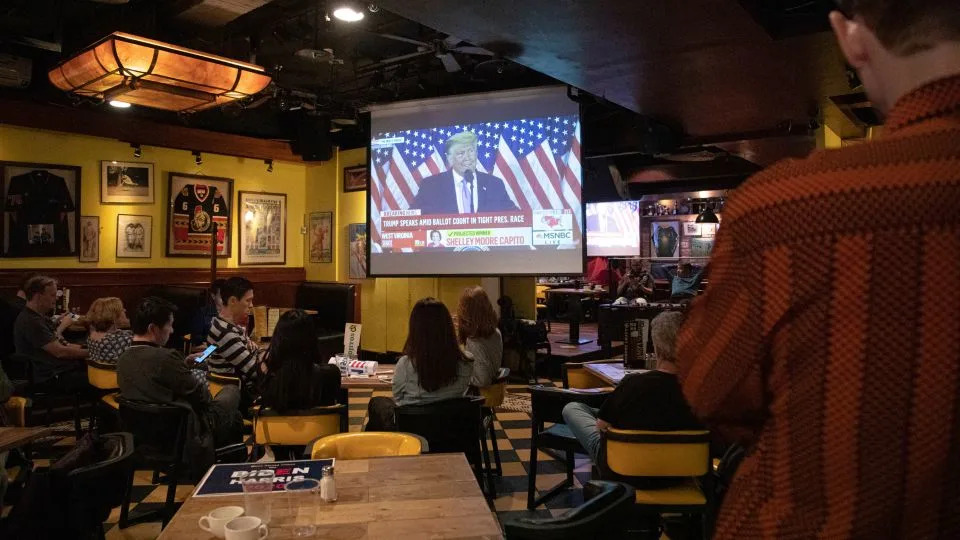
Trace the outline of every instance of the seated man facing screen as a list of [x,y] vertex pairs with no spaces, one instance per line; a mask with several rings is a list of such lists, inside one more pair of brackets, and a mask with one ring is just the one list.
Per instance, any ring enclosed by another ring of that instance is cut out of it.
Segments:
[[245,392],[245,402],[252,401],[252,396],[256,393],[261,374],[261,360],[262,352],[259,346],[249,338],[246,332],[246,320],[252,308],[254,292],[250,281],[241,277],[231,277],[224,282],[221,289],[222,307],[219,314],[212,319],[207,341],[210,345],[217,345],[218,349],[209,357],[209,371],[214,374],[241,378]]
[[635,430],[669,431],[701,428],[684,399],[676,374],[674,347],[676,336],[683,322],[683,314],[675,311],[662,313],[652,320],[651,327],[652,338],[657,357],[657,369],[625,377],[599,410],[580,403],[570,403],[565,406],[562,413],[565,422],[596,464],[602,447],[602,433],[611,427],[619,429]]
[[191,411],[188,425],[186,455],[198,470],[213,464],[215,448],[241,441],[242,422],[239,412],[240,390],[234,386],[225,386],[215,397],[211,397],[203,371],[191,369],[198,354],[185,357],[176,350],[163,348],[173,331],[174,313],[177,307],[162,298],[147,297],[139,303],[131,319],[133,334],[133,344],[120,355],[117,368],[118,382],[122,396],[130,400],[178,406]]
[[62,315],[56,324],[48,316],[56,307],[57,291],[57,284],[54,279],[46,276],[35,276],[29,280],[25,286],[26,302],[24,308],[17,317],[14,327],[14,339],[16,352],[27,356],[32,364],[35,383],[48,383],[63,391],[83,390],[87,389],[86,365],[83,361],[88,355],[88,351],[75,344],[68,343],[61,335],[63,329],[70,325],[72,320],[69,314]]

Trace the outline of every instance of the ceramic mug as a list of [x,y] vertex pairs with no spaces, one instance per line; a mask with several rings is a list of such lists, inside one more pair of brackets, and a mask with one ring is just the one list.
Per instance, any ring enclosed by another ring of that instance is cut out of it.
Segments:
[[226,523],[224,527],[225,536],[226,540],[261,540],[266,539],[268,535],[268,531],[267,527],[260,518],[249,516],[245,516],[236,518]]
[[224,527],[226,523],[244,514],[244,508],[239,506],[227,506],[214,509],[208,515],[202,516],[199,520],[199,525],[201,529],[212,534],[218,538],[224,538]]

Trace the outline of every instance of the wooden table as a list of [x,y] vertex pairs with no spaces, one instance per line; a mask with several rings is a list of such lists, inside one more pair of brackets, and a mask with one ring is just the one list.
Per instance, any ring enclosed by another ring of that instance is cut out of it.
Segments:
[[[342,376],[341,381],[341,387],[349,389],[361,389],[388,390],[392,389],[392,379],[394,375],[395,365],[378,365],[375,376],[357,377]],[[390,380],[381,380],[380,377],[388,377]]]
[[[273,498],[269,540],[294,538],[292,528],[295,517],[301,524],[306,514],[314,513],[317,529],[314,538],[358,539],[391,538],[462,538],[491,539],[502,538],[498,522],[488,507],[464,454],[430,454],[417,456],[380,458],[348,461],[338,460],[335,465],[338,496],[337,503],[320,503],[316,506],[305,505],[294,509],[288,494],[280,493],[261,496]],[[232,505],[243,506],[243,495],[188,498],[161,534],[159,539],[206,540],[213,537],[198,527],[198,519],[216,507]]]
[[46,436],[52,433],[53,429],[48,427],[0,427],[0,452],[14,449]]
[[586,363],[582,365],[585,369],[605,382],[616,387],[627,374],[644,373],[650,370],[637,369],[625,370],[622,361],[607,363]]
[[564,295],[595,296],[602,296],[607,294],[607,290],[602,288],[596,289],[584,289],[562,288],[554,288],[552,289],[548,289],[543,292],[547,295],[557,294]]

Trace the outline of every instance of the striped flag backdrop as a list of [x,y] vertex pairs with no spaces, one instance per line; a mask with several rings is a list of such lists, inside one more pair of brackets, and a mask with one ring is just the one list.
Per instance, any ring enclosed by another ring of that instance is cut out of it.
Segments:
[[371,178],[371,214],[373,225],[371,241],[380,244],[380,211],[408,209],[418,191],[421,179],[446,171],[444,144],[451,135],[469,130],[478,136],[478,170],[492,174],[504,181],[507,192],[520,209],[526,211],[541,209],[571,209],[576,217],[576,234],[582,237],[580,138],[579,116],[571,115],[470,124],[375,134],[374,139],[402,138],[403,142],[386,147],[372,149]]

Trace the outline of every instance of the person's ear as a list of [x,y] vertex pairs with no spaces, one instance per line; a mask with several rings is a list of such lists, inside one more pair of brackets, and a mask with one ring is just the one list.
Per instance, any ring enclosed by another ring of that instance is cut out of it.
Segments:
[[835,35],[839,46],[848,63],[855,69],[860,69],[868,62],[869,56],[866,45],[866,35],[867,29],[861,20],[849,19],[839,11],[834,11],[829,14],[830,24]]

